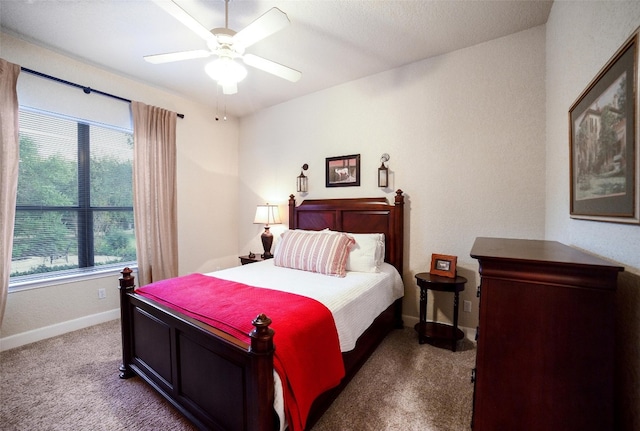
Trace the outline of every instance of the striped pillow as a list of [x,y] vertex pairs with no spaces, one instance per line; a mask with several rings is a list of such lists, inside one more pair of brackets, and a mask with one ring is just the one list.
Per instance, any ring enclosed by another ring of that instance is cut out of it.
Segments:
[[344,233],[336,232],[327,232],[313,233],[292,230],[283,232],[278,249],[278,253],[274,258],[274,265],[335,276],[344,277],[346,273],[346,264],[350,249],[355,242],[354,238]]

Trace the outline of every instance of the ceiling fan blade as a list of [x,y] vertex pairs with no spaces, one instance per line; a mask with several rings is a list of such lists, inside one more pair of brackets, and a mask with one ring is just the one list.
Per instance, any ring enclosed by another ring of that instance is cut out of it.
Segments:
[[234,42],[239,44],[245,48],[250,46],[257,42],[282,29],[289,25],[290,22],[286,14],[279,9],[274,7],[262,15],[236,34],[233,38]]
[[153,0],[156,4],[162,8],[168,13],[178,20],[208,43],[210,41],[215,42],[216,40],[215,36],[205,27],[173,1],[161,0]]
[[149,55],[142,57],[148,62],[154,64],[158,64],[179,61],[200,58],[205,58],[211,56],[212,52],[208,50],[193,50],[189,51],[185,51],[153,55]]
[[296,82],[300,79],[302,75],[299,71],[252,54],[246,54],[242,57],[245,64],[264,71],[292,82]]

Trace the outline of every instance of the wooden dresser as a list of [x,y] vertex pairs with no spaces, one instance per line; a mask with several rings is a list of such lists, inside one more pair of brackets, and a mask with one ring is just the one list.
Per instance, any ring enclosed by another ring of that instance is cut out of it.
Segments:
[[618,274],[623,268],[557,242],[547,241],[491,238],[477,238],[470,255],[479,261],[481,283],[478,289],[480,305],[474,399],[473,431],[516,430],[520,431],[589,430],[605,431],[614,429],[613,389],[614,345],[614,299]]

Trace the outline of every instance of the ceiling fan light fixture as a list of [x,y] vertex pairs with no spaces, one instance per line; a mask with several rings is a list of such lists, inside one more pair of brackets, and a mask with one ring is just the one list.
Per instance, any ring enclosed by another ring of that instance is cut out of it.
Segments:
[[205,71],[213,80],[217,81],[219,85],[224,86],[236,84],[244,79],[247,74],[246,68],[242,65],[236,62],[232,58],[226,57],[221,57],[209,63],[205,67]]
[[223,90],[223,94],[225,95],[229,95],[236,94],[238,89],[237,88],[237,84],[235,83],[226,83],[228,84],[219,83]]

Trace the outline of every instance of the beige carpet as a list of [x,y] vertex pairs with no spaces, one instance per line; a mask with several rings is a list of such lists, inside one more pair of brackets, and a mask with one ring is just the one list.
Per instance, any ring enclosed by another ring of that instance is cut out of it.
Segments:
[[[121,360],[119,324],[117,320],[0,353],[0,430],[194,430],[193,426],[173,408],[138,378],[119,380],[117,370]],[[337,400],[314,427],[312,431],[383,430],[457,431],[469,430],[473,386],[470,382],[470,374],[475,362],[475,349],[471,342],[461,343],[457,353],[427,345],[419,345],[414,330],[407,328],[391,333]]]
[[391,430],[414,431],[453,431],[470,430],[473,389],[470,372],[475,365],[475,347],[470,341],[460,342],[456,353],[426,344],[419,346],[414,328],[405,328],[389,335],[315,426],[312,431],[374,431]]

